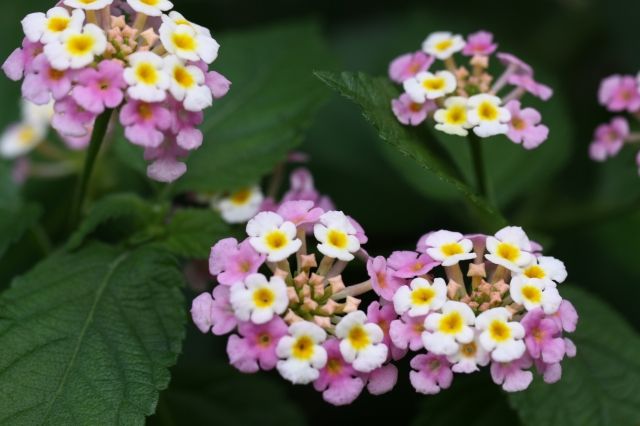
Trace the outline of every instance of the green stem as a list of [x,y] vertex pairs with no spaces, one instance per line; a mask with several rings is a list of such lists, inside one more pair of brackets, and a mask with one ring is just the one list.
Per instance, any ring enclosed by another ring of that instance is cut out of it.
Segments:
[[473,164],[478,192],[486,199],[489,195],[487,177],[484,160],[483,151],[482,140],[473,133],[469,132],[468,138]]
[[107,109],[100,115],[96,119],[86,157],[83,171],[80,179],[78,188],[70,217],[70,225],[73,229],[80,218],[87,190],[93,171],[95,163],[106,134],[113,111],[112,109]]

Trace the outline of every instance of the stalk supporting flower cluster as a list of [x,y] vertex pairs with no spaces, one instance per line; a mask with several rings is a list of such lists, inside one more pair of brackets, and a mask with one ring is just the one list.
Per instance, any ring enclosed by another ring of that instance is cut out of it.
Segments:
[[119,121],[124,126],[126,139],[145,149],[145,159],[151,162],[147,171],[152,179],[165,182],[173,181],[186,172],[186,165],[179,160],[203,143],[203,135],[197,127],[203,120],[203,111],[227,93],[231,83],[217,72],[208,70],[210,64],[217,58],[219,46],[208,30],[187,20],[179,12],[169,12],[173,6],[168,0],[147,1],[141,0],[65,0],[45,13],[31,13],[21,21],[25,36],[21,48],[16,49],[4,63],[3,69],[7,76],[16,81],[23,78],[22,93],[24,98],[40,106],[54,101],[52,126],[70,146],[79,148],[88,146],[97,125],[97,118],[109,110],[119,110]]
[[[599,103],[609,111],[620,114],[627,112],[631,118],[640,119],[640,77],[635,77],[631,75],[613,75],[604,79],[601,83],[598,95]],[[626,145],[640,144],[640,132],[633,132],[627,118],[621,115],[617,115],[608,123],[599,125],[594,132],[594,137],[589,149],[590,156],[593,160],[602,162],[611,157],[615,157]],[[636,156],[636,164],[640,175],[640,150]]]
[[[492,33],[480,31],[465,37],[447,32],[434,32],[426,38],[420,51],[405,54],[395,59],[389,66],[389,78],[404,87],[404,93],[390,104],[398,120],[405,125],[417,126],[429,119],[435,120],[435,129],[451,135],[466,136],[471,132],[481,138],[504,134],[514,143],[522,144],[525,149],[535,149],[548,138],[549,129],[540,123],[541,115],[534,108],[521,108],[521,99],[527,93],[546,101],[554,94],[551,89],[535,80],[533,68],[512,54],[497,52]],[[493,75],[490,70],[490,61],[494,56],[505,68],[501,74]],[[441,64],[442,68],[434,69],[434,64]],[[458,64],[459,59],[464,59],[466,63]]]

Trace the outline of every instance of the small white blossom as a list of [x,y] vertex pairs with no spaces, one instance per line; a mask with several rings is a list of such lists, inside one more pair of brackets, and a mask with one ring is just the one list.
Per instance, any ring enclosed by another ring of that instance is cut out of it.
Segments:
[[146,102],[163,102],[166,98],[166,92],[172,82],[164,69],[165,64],[163,58],[152,52],[138,52],[129,56],[129,67],[124,70],[124,78],[129,86],[128,91],[129,96],[134,99]]
[[422,334],[422,340],[427,350],[439,355],[453,355],[458,352],[461,344],[466,344],[472,342],[474,338],[474,331],[471,326],[473,326],[475,321],[475,315],[469,306],[463,303],[455,301],[447,301],[442,308],[442,313],[431,313],[424,321],[425,330]]
[[412,100],[417,103],[424,103],[428,100],[437,99],[455,91],[457,85],[457,81],[454,75],[448,71],[439,71],[434,74],[430,72],[419,72],[416,76],[405,81],[403,84],[405,90]]
[[46,44],[60,39],[63,33],[68,30],[80,31],[84,22],[85,16],[84,12],[79,9],[73,10],[71,14],[64,7],[54,7],[45,14],[40,12],[27,15],[22,21],[22,27],[27,39],[32,42],[39,42]]
[[277,369],[284,378],[295,384],[307,384],[315,380],[319,377],[319,369],[323,368],[327,362],[327,354],[325,349],[320,345],[326,338],[326,332],[318,326],[309,322],[303,321],[292,324],[289,328],[289,335],[281,338],[276,347],[276,353],[281,360],[277,362]]
[[513,301],[524,306],[527,312],[537,308],[542,308],[546,315],[553,315],[559,308],[562,299],[554,283],[548,284],[543,279],[531,278],[521,275],[512,278],[510,285],[510,294]]
[[175,25],[187,25],[193,27],[199,35],[200,34],[205,35],[210,37],[211,33],[209,29],[205,27],[196,24],[186,19],[183,15],[176,11],[172,11],[167,15],[162,15],[162,21],[165,22],[171,23]]
[[434,32],[427,37],[422,46],[423,51],[441,60],[447,59],[464,48],[466,43],[463,37],[459,35],[454,35],[449,32]]
[[46,127],[26,122],[22,122],[8,127],[0,136],[0,156],[9,159],[14,159],[28,153],[43,141],[47,132]]
[[127,2],[132,9],[137,12],[142,13],[146,15],[153,16],[161,16],[165,12],[173,8],[173,3],[168,0],[127,0]]
[[434,128],[445,133],[460,136],[468,136],[468,130],[471,126],[468,120],[467,107],[467,99],[463,97],[453,96],[446,99],[444,103],[444,108],[437,109],[434,115],[434,118],[437,123]]
[[443,266],[453,266],[461,261],[475,259],[476,255],[473,251],[473,245],[472,241],[464,237],[461,233],[443,230],[431,233],[425,241],[427,248],[427,253],[433,260],[441,261]]
[[165,58],[165,71],[170,77],[170,85],[169,90],[175,99],[182,102],[187,111],[199,112],[209,107],[213,104],[213,96],[211,91],[205,84],[205,75],[201,69],[193,65],[185,65],[181,59],[171,55]]
[[360,243],[356,236],[357,231],[349,219],[343,212],[337,211],[330,211],[323,214],[320,218],[319,223],[314,226],[314,234],[319,243],[318,250],[326,256],[346,261],[350,261],[354,259],[353,253],[357,252],[360,248]]
[[250,243],[255,250],[262,254],[266,254],[268,262],[280,262],[299,250],[303,242],[296,238],[296,226],[291,222],[285,222],[281,216],[272,212],[261,212],[248,222],[246,230],[250,238]]
[[366,373],[370,372],[379,367],[385,362],[388,353],[388,349],[386,345],[382,343],[384,336],[382,329],[376,324],[372,323],[367,323],[367,317],[365,313],[361,311],[355,311],[343,317],[336,327],[336,336],[341,339],[340,344],[340,350],[345,361],[351,363],[354,369],[360,372]]
[[484,138],[500,134],[506,134],[509,128],[508,123],[511,119],[511,115],[508,109],[501,107],[501,100],[499,97],[487,94],[480,94],[472,96],[468,100],[468,119],[473,128],[474,133],[479,136]]
[[288,306],[289,302],[286,285],[282,278],[274,276],[268,281],[264,275],[260,274],[251,274],[242,282],[238,282],[231,287],[230,294],[230,301],[237,318],[242,321],[250,321],[256,324],[263,324],[269,322],[275,314],[281,314],[285,312]]
[[257,185],[249,188],[244,188],[225,197],[213,200],[212,204],[215,209],[219,211],[224,221],[234,224],[247,222],[257,214],[264,199],[261,189]]
[[500,307],[488,310],[479,315],[476,319],[476,329],[481,332],[479,339],[480,343],[485,350],[491,353],[491,358],[495,361],[504,363],[519,359],[524,353],[526,349],[523,339],[525,335],[525,331],[522,325],[517,322],[509,322],[511,315],[506,308]]
[[183,24],[177,25],[171,21],[166,21],[161,24],[159,32],[161,41],[164,47],[169,53],[177,56],[186,61],[197,61],[201,60],[208,64],[212,63],[218,56],[219,45],[211,36],[201,32],[195,26]]
[[542,257],[535,258],[531,264],[526,266],[519,274],[529,278],[536,278],[544,280],[546,284],[563,283],[567,277],[567,271],[563,262],[553,257],[541,256]]
[[486,246],[489,253],[485,255],[486,259],[498,265],[500,265],[514,272],[519,272],[533,261],[534,257],[531,253],[531,244],[525,232],[519,227],[505,227],[492,236],[487,237]]
[[482,346],[479,342],[479,335],[476,331],[475,339],[468,343],[460,344],[457,352],[447,357],[452,364],[452,371],[458,373],[467,373],[467,374],[479,371],[479,367],[483,367],[489,364],[491,356]]
[[93,10],[100,10],[112,4],[114,0],[64,0],[64,5],[68,6],[68,7],[76,9]]
[[79,69],[91,64],[94,60],[95,56],[100,55],[106,50],[107,44],[106,36],[103,30],[95,24],[87,24],[81,30],[76,28],[70,28],[64,31],[59,39],[52,41],[44,47],[44,52],[52,67],[58,70],[75,69]]
[[447,289],[445,281],[441,278],[436,278],[432,285],[425,278],[416,278],[411,281],[410,286],[401,286],[396,292],[393,297],[394,309],[399,316],[407,312],[409,316],[415,317],[428,314],[428,313],[439,309],[445,304],[447,297]]

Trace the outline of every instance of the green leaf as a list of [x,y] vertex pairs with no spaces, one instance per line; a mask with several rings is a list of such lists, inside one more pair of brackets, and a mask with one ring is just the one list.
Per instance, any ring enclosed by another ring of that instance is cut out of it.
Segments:
[[144,424],[144,418],[154,412],[160,390],[165,389],[170,379],[168,368],[176,362],[184,334],[185,319],[181,289],[182,277],[172,256],[157,250],[143,249],[123,253],[105,245],[93,245],[73,254],[60,253],[49,258],[24,276],[15,280],[11,289],[0,296],[0,424],[23,425],[46,424]]
[[109,224],[109,238],[116,241],[119,236],[140,233],[151,224],[158,222],[166,210],[161,206],[153,206],[135,194],[124,193],[106,196],[92,206],[87,216],[70,238],[66,247],[70,250],[76,249],[86,240],[88,236],[95,232],[102,226]]
[[40,207],[36,204],[31,203],[12,208],[4,208],[0,207],[0,259],[4,255],[7,249],[13,244],[19,241],[22,236],[34,225],[36,224],[42,212]]
[[453,167],[434,151],[438,145],[433,143],[429,146],[421,142],[416,129],[409,129],[401,125],[394,116],[389,105],[390,100],[398,95],[397,89],[385,78],[374,78],[361,73],[356,74],[345,72],[339,74],[327,72],[317,72],[316,75],[326,84],[360,106],[366,119],[376,128],[381,139],[393,146],[403,154],[411,158],[441,181],[448,184],[466,198],[483,216],[491,228],[498,228],[507,223],[495,207],[477,195],[475,191],[462,181],[460,176]]
[[277,378],[261,374],[245,375],[219,361],[206,364],[177,369],[171,388],[161,396],[161,403],[157,415],[151,419],[151,424],[165,424],[169,418],[175,424],[180,424],[188,418],[191,426],[207,425],[226,426],[251,425],[271,426],[288,425],[302,425],[306,424],[302,414],[294,403],[287,396],[284,391],[284,382]]
[[546,385],[538,378],[527,391],[510,395],[512,406],[519,412],[522,421],[525,425],[566,426],[636,426],[640,423],[640,337],[612,308],[583,291],[569,287],[563,289],[563,295],[575,305],[580,317],[576,333],[570,336],[577,346],[577,357],[563,361],[563,376],[560,382],[553,385]]
[[166,228],[166,236],[157,244],[167,250],[178,256],[191,259],[203,259],[208,258],[211,247],[220,239],[231,236],[232,230],[221,220],[220,216],[212,211],[204,209],[183,209],[176,212],[170,220]]
[[286,158],[287,153],[299,144],[315,113],[325,98],[326,90],[313,78],[312,69],[333,66],[333,62],[315,24],[289,24],[256,30],[227,34],[219,38],[222,50],[215,67],[233,83],[229,94],[218,102],[209,110],[201,129],[205,135],[205,141],[202,147],[189,158],[187,174],[176,183],[176,190],[217,191],[239,188],[256,182]]

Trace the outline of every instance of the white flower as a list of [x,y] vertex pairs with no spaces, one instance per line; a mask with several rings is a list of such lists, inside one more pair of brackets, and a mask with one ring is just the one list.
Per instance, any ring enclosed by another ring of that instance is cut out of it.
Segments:
[[201,60],[208,64],[212,63],[218,56],[219,45],[210,35],[200,32],[194,26],[183,24],[177,25],[169,20],[162,23],[159,30],[161,42],[169,54],[173,54],[186,61],[197,61]]
[[520,274],[529,278],[536,278],[544,280],[547,284],[560,283],[564,282],[567,277],[567,271],[563,262],[553,257],[542,256],[534,259],[532,263],[524,268]]
[[441,278],[436,278],[432,285],[425,278],[416,278],[411,281],[410,286],[401,286],[395,293],[393,297],[394,308],[397,314],[401,315],[405,313],[412,317],[420,316],[439,309],[445,304],[447,297],[447,289],[445,281]]
[[276,347],[276,353],[279,358],[285,358],[277,362],[277,369],[284,378],[295,384],[307,384],[317,379],[319,375],[319,369],[323,368],[327,362],[327,354],[325,349],[320,345],[326,338],[326,332],[318,326],[309,322],[304,321],[292,324],[289,328],[289,335],[281,338]]
[[471,327],[475,321],[475,315],[469,306],[463,303],[455,301],[447,301],[442,308],[442,313],[433,313],[427,316],[424,324],[425,330],[422,334],[422,340],[427,350],[439,355],[452,355],[458,352],[460,345],[472,342],[474,338],[474,332]]
[[457,81],[454,75],[447,71],[439,71],[434,74],[430,72],[420,72],[414,77],[407,80],[403,83],[404,89],[414,102],[419,103],[423,103],[430,99],[436,99],[453,92],[457,86]]
[[499,97],[487,94],[478,94],[469,98],[468,103],[469,110],[468,115],[469,123],[474,126],[473,130],[476,135],[484,138],[500,134],[506,134],[509,128],[507,123],[511,120],[511,113],[505,108],[500,106],[502,101]]
[[447,59],[455,53],[460,51],[465,47],[466,43],[463,37],[459,35],[454,35],[449,32],[434,32],[427,37],[422,46],[423,51],[441,60]]
[[211,33],[209,29],[205,27],[196,24],[186,19],[183,15],[176,11],[172,11],[167,15],[162,15],[162,21],[172,23],[175,25],[186,25],[190,26],[194,28],[198,34],[202,34],[210,37]]
[[266,254],[268,262],[278,262],[287,258],[292,254],[298,251],[302,244],[300,240],[296,238],[296,226],[291,222],[285,222],[283,218],[277,214],[272,212],[261,212],[248,222],[246,230],[250,238],[250,243],[255,250],[262,254]]
[[21,113],[23,121],[36,126],[40,126],[45,128],[49,127],[54,114],[54,101],[50,99],[49,103],[42,105],[38,105],[26,100],[22,100],[21,105]]
[[274,276],[268,281],[264,275],[257,273],[249,275],[243,282],[236,283],[231,287],[230,294],[230,301],[236,317],[242,321],[250,321],[256,324],[263,324],[268,322],[273,318],[274,314],[281,314],[285,312],[288,306],[289,302],[286,285],[282,278]]
[[169,90],[175,99],[183,103],[186,111],[199,112],[209,107],[213,104],[213,96],[211,91],[205,84],[205,75],[201,69],[193,65],[185,65],[182,60],[172,55],[165,58],[165,71],[170,77],[170,86]]
[[173,4],[167,0],[127,0],[127,2],[131,8],[140,13],[151,16],[161,16],[164,12],[169,10],[173,8]]
[[542,308],[546,315],[551,315],[556,313],[559,308],[562,299],[554,283],[548,284],[543,280],[536,278],[531,278],[522,275],[512,278],[510,284],[510,294],[513,301],[524,306],[527,312],[537,308]]
[[481,314],[476,319],[476,329],[481,332],[479,338],[479,342],[486,351],[491,352],[491,356],[494,361],[506,363],[520,358],[524,353],[526,348],[523,340],[525,333],[523,326],[517,322],[508,322],[511,317],[509,311],[505,308],[501,307],[488,310]]
[[82,29],[70,28],[63,32],[60,39],[52,41],[44,47],[44,52],[52,67],[57,70],[76,69],[82,68],[93,62],[95,56],[100,55],[106,50],[107,44],[107,39],[103,30],[95,24],[87,24]]
[[164,60],[156,54],[151,52],[137,52],[128,57],[130,67],[125,69],[124,74],[124,78],[129,86],[128,91],[129,96],[134,99],[152,103],[155,102],[163,102],[166,98],[166,91],[170,86],[170,78],[164,70]]
[[259,186],[254,186],[242,189],[223,198],[217,199],[213,201],[213,207],[218,210],[225,221],[233,224],[246,222],[255,216],[259,211],[264,198]]
[[434,119],[438,124],[434,125],[436,129],[449,134],[461,136],[467,136],[468,130],[471,126],[468,121],[467,116],[467,99],[463,97],[453,96],[446,99],[444,103],[444,108],[437,109],[434,115]]
[[111,5],[113,2],[113,0],[64,0],[64,5],[68,6],[68,7],[76,9],[95,10],[99,10]]
[[84,11],[77,9],[70,14],[64,7],[54,7],[46,13],[32,13],[26,16],[22,21],[23,30],[27,38],[32,42],[39,42],[46,44],[55,40],[59,40],[64,32],[69,29],[80,31],[82,27],[85,17]]
[[360,372],[366,373],[370,372],[379,367],[385,362],[388,353],[388,349],[386,345],[381,343],[384,337],[383,331],[377,324],[371,323],[367,323],[367,317],[365,313],[361,311],[355,311],[344,317],[336,326],[336,336],[341,339],[340,344],[340,351],[346,362],[351,363],[354,369]]
[[28,153],[43,141],[47,132],[47,127],[40,125],[27,122],[22,122],[11,126],[5,130],[0,137],[0,156],[9,159],[14,159]]
[[427,253],[433,260],[441,261],[443,266],[451,266],[465,260],[476,259],[476,254],[472,252],[473,248],[473,244],[471,240],[465,238],[461,233],[443,230],[431,233],[425,241],[427,248]]
[[498,265],[500,265],[514,272],[519,272],[524,267],[533,261],[533,256],[531,253],[531,244],[525,232],[519,227],[505,227],[492,236],[487,237],[486,244],[489,254],[485,255],[486,259]]
[[479,371],[479,366],[482,367],[486,366],[490,361],[490,355],[480,344],[478,338],[480,334],[476,332],[475,337],[471,342],[462,344],[459,345],[459,350],[455,353],[447,357],[449,361],[453,364],[452,371],[459,373],[471,373]]
[[330,211],[323,214],[320,218],[319,223],[314,226],[314,234],[319,243],[318,250],[326,256],[346,261],[350,261],[354,259],[353,253],[357,252],[360,248],[360,243],[356,236],[357,231],[349,219],[343,212],[337,211]]

